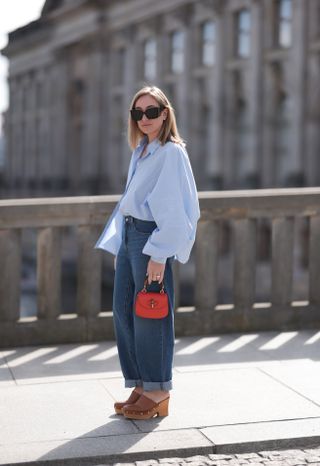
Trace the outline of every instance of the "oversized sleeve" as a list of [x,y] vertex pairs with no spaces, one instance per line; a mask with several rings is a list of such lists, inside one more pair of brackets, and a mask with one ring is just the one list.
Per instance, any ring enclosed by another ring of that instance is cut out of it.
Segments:
[[148,239],[142,251],[145,254],[150,255],[152,260],[165,264],[167,258],[173,256],[182,263],[187,263],[196,235],[197,222],[200,217],[200,210],[196,186],[191,166],[187,152],[182,146],[170,142],[170,149],[160,154],[163,158],[158,178],[154,187],[147,197],[147,202],[157,226]]
[[[117,255],[121,245],[122,240],[123,222],[123,215],[119,209],[121,201],[125,193],[124,192],[116,205],[103,230],[99,238],[94,247],[96,249],[102,249],[113,254],[113,255]],[[133,152],[129,165],[127,178],[126,187],[127,188],[132,177],[134,156],[135,152]]]
[[118,253],[121,244],[122,238],[123,220],[123,216],[119,209],[121,198],[115,207],[104,228],[99,238],[94,247],[96,249],[102,249],[106,251],[111,253],[116,256]]

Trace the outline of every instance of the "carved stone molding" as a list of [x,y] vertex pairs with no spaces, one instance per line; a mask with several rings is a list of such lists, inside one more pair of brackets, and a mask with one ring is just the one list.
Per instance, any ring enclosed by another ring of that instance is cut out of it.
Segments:
[[178,22],[179,22],[185,25],[188,25],[190,20],[191,19],[194,12],[194,6],[193,4],[189,4],[182,7],[180,7],[176,10],[172,12],[172,18]]
[[213,9],[213,12],[217,15],[221,14],[223,11],[224,5],[228,2],[221,0],[203,0],[203,4],[205,7]]

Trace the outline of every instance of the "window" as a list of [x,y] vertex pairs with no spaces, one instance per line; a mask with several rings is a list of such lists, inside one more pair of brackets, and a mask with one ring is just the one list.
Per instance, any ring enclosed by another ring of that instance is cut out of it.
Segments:
[[179,73],[183,71],[184,67],[184,33],[181,31],[176,31],[171,34],[171,71],[174,73]]
[[249,10],[245,9],[241,9],[243,10],[238,11],[236,15],[236,52],[237,56],[242,57],[248,57],[250,54],[250,43],[251,21],[251,16]]
[[277,41],[279,46],[284,47],[288,47],[291,45],[292,37],[292,0],[277,0],[277,25],[278,29],[277,34]]
[[215,23],[212,21],[206,21],[202,26],[202,64],[206,66],[210,66],[214,65],[215,61]]
[[144,42],[144,77],[151,80],[155,78],[156,76],[156,40],[152,38],[149,39]]

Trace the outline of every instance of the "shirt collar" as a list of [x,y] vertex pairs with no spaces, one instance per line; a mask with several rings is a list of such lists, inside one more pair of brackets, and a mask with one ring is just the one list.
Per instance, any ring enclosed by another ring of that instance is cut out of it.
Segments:
[[[155,138],[152,142],[148,144],[147,148],[146,155],[153,154],[155,151],[161,144],[160,140],[157,138]],[[141,153],[140,149],[148,142],[148,138],[145,134],[136,148],[140,150],[138,150],[137,153]]]

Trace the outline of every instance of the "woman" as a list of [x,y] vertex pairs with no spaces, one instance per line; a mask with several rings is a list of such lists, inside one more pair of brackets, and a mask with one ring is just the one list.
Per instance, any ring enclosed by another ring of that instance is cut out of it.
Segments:
[[[128,125],[128,141],[133,151],[129,167],[126,189],[114,210],[95,247],[108,251],[115,255],[115,270],[113,300],[114,326],[121,368],[125,379],[125,387],[135,387],[126,402],[115,402],[115,412],[131,419],[146,419],[156,416],[168,416],[169,392],[172,388],[172,368],[174,348],[174,291],[172,265],[174,258],[182,263],[187,263],[195,239],[197,223],[200,213],[197,191],[190,162],[183,142],[178,132],[173,108],[164,93],[158,87],[144,87],[134,97],[131,104]],[[143,287],[147,275],[147,291],[159,291],[159,285],[162,281],[169,300],[169,315],[161,319],[142,318],[135,315],[134,304],[136,295]]]

